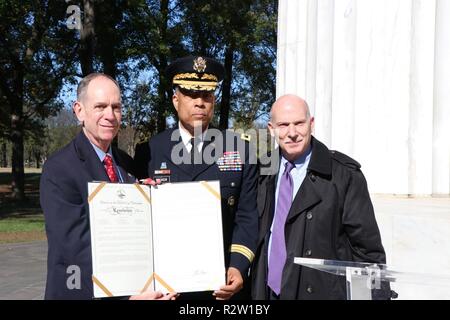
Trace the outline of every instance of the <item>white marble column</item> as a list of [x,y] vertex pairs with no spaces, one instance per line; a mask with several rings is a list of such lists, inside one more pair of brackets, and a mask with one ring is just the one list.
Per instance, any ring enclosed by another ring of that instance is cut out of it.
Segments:
[[[316,64],[315,101],[310,102],[312,108],[311,112],[321,121],[315,122],[315,134],[321,137],[322,141],[328,145],[331,145],[332,111],[333,75],[333,45],[334,41],[333,37],[334,15],[334,0],[325,0],[321,1],[317,1],[317,20],[322,22],[317,24],[317,37]],[[321,106],[320,108],[315,108],[316,105]]]
[[433,127],[433,157],[432,186],[433,194],[440,195],[446,195],[450,194],[450,115],[450,0],[437,0],[436,7],[436,28],[435,45],[434,92]]
[[435,1],[425,0],[416,0],[412,2],[412,12],[410,84],[410,93],[409,136],[408,144],[409,154],[409,175],[408,193],[413,194],[428,194],[432,193],[432,163],[433,151],[432,147],[433,123],[433,99],[434,77],[434,55],[435,49],[434,42],[435,22],[436,10]]
[[316,119],[315,135],[331,148],[344,152],[361,162],[371,192],[383,194],[434,195],[450,195],[450,187],[450,0],[280,0],[278,24],[277,96],[287,93],[296,93],[307,100]]
[[[356,37],[356,4],[357,0],[349,0],[347,1],[335,1],[334,22],[333,69],[333,78],[332,115],[331,140],[333,147],[347,154],[353,154],[354,149],[354,135],[355,97]],[[322,121],[318,117],[317,122]],[[334,125],[339,123],[344,125]]]

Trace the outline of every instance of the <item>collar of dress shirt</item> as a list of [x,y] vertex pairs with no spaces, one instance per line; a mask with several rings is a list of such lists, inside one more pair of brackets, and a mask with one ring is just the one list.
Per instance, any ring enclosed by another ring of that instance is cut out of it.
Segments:
[[96,152],[97,155],[102,163],[105,157],[107,153],[108,154],[113,158],[111,146],[110,145],[106,154],[102,149],[101,149],[95,145],[91,143],[91,144]]
[[[311,144],[306,151],[298,158],[294,161],[295,167],[297,169],[298,169],[302,168],[305,164],[308,165],[311,155],[312,149]],[[283,155],[281,160],[280,167],[280,174],[283,174],[284,172],[285,165],[288,161]]]
[[[180,130],[180,135],[184,145],[188,151],[191,147],[190,145],[190,141],[192,137],[190,133],[183,127],[182,126],[180,122],[179,121],[178,126]],[[208,128],[206,130],[202,132],[202,134],[198,137],[200,140],[199,147],[201,148],[202,145],[206,135]]]
[[106,156],[106,154],[108,154],[111,156],[113,163],[113,164],[116,169],[116,173],[118,174],[118,178],[121,183],[125,182],[124,181],[122,174],[118,168],[112,153],[112,150],[111,145],[108,149],[108,152],[106,153],[104,151],[93,144],[91,143],[97,155],[102,163],[103,163],[104,160]]

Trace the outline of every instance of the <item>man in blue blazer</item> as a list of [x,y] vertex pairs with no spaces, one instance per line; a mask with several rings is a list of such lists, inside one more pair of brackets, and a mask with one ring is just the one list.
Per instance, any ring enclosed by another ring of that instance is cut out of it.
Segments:
[[[77,99],[73,106],[73,110],[82,125],[82,130],[68,145],[51,156],[45,163],[40,183],[40,201],[45,217],[45,223],[48,241],[47,281],[45,295],[45,299],[93,299],[92,264],[87,183],[93,181],[103,181],[123,183],[134,183],[136,180],[132,174],[132,159],[124,152],[110,144],[119,131],[121,119],[121,97],[119,85],[114,79],[104,74],[95,73],[87,76],[78,84]],[[158,292],[148,292],[133,298],[144,299],[152,299],[156,298],[171,299],[173,295],[164,296]]]

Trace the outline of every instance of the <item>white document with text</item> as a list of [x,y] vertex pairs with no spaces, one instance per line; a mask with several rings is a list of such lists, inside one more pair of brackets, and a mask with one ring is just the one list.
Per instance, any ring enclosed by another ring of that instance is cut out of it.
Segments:
[[185,292],[215,290],[225,283],[225,275],[220,190],[219,181],[200,182],[168,183],[153,187],[144,185],[95,182],[88,184],[92,251],[94,297],[125,296],[138,294],[148,289],[166,292]]

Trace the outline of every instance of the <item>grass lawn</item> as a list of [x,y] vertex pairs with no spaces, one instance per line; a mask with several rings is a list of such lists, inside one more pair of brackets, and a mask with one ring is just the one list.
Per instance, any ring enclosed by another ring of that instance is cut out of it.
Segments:
[[20,202],[14,201],[11,197],[10,182],[11,184],[11,168],[0,168],[0,243],[29,242],[27,241],[45,240],[44,219],[39,203],[39,181],[41,173],[41,169],[25,169],[25,192],[27,200]]
[[0,219],[0,233],[5,232],[17,232],[40,231],[44,231],[44,218],[42,214],[36,215],[22,215],[16,216],[12,215],[5,218]]
[[42,214],[36,215],[29,215],[9,216],[5,218],[0,218],[0,244],[8,243],[25,242],[35,241],[42,240],[46,240],[46,237],[44,227],[44,218]]

